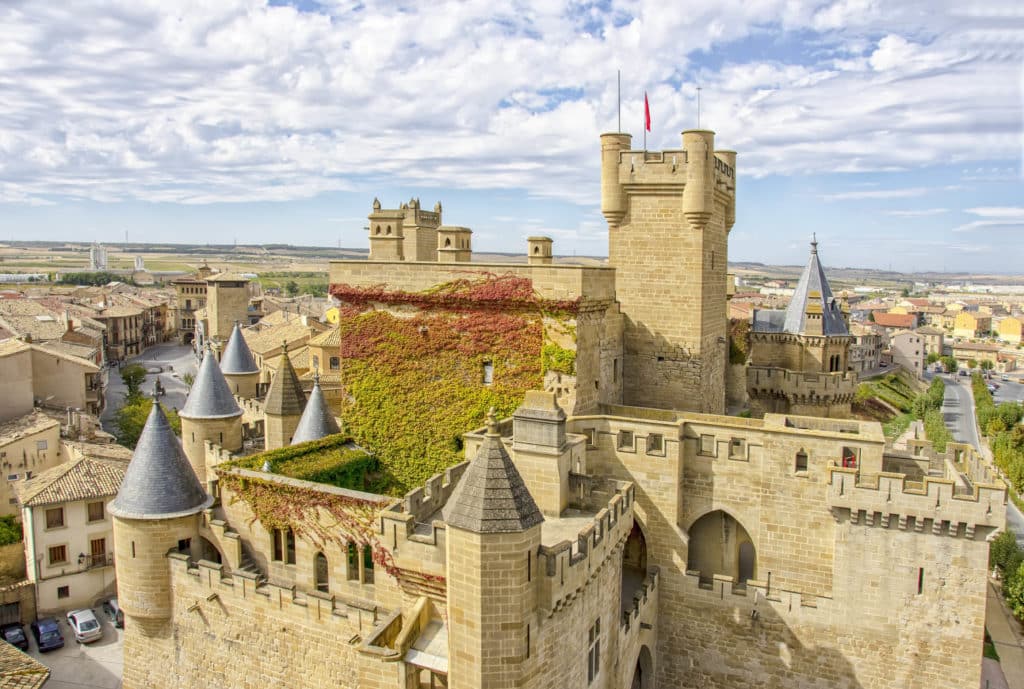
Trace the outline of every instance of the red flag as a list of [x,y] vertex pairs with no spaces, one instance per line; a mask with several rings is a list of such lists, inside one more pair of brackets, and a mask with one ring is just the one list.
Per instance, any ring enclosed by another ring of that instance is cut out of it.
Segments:
[[649,104],[647,95],[645,90],[644,98],[645,102],[644,104],[645,110],[645,127],[646,131],[651,131],[651,118]]

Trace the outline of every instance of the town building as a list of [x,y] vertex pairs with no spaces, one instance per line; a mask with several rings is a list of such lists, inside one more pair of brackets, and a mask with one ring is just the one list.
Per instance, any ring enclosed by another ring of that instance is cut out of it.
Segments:
[[927,354],[923,337],[915,331],[901,331],[895,333],[891,336],[889,349],[892,363],[902,367],[919,379],[923,377],[925,362]]
[[0,424],[0,477],[0,515],[18,515],[19,511],[16,490],[20,484],[61,463],[65,458],[61,444],[60,423],[40,412],[31,412]]
[[1012,344],[1020,344],[1022,340],[1022,322],[1019,318],[1012,316],[1007,316],[999,320],[995,327],[995,333],[999,340]]
[[878,370],[881,362],[882,342],[883,337],[872,324],[852,323],[850,325],[852,340],[849,351],[847,368],[859,375]]
[[[824,684],[865,689],[973,689],[978,686],[987,588],[988,537],[1004,526],[1006,489],[971,447],[951,442],[945,454],[889,449],[878,423],[771,413],[755,419],[725,416],[726,235],[734,220],[735,153],[715,150],[711,131],[686,131],[680,150],[638,152],[624,133],[602,135],[602,207],[611,229],[609,266],[452,264],[406,252],[404,218],[373,205],[369,235],[388,259],[332,263],[331,292],[345,306],[339,312],[344,432],[289,446],[308,417],[316,437],[334,411],[322,395],[312,410],[284,347],[265,402],[237,399],[243,420],[263,415],[267,451],[247,456],[209,441],[180,443],[155,404],[110,513],[113,517],[119,600],[125,613],[124,688],[241,686],[255,677],[269,686],[314,687],[501,689],[680,686],[798,688]],[[849,337],[841,309],[813,278],[795,312],[801,323],[786,335],[803,351],[822,351],[826,375],[844,374]],[[209,386],[193,387],[187,407],[215,402],[219,414],[193,414],[197,437],[212,437],[229,404],[210,390],[230,389],[218,367],[208,367]],[[422,479],[428,459],[463,454]],[[437,418],[445,420],[433,444],[421,442]],[[484,413],[489,401],[504,411]]]
[[940,357],[944,355],[945,333],[942,329],[931,326],[923,326],[917,328],[915,332],[922,338],[923,343],[926,356],[933,354]]
[[956,314],[953,324],[953,336],[961,338],[970,339],[987,337],[991,334],[992,326],[992,319],[990,315],[983,314],[979,311],[972,312],[966,310],[962,310]]
[[24,533],[27,578],[35,585],[38,614],[93,606],[101,597],[114,595],[116,588],[113,557],[113,531],[107,505],[116,494],[126,471],[130,452],[113,444],[98,451],[82,453],[72,446],[73,457],[27,481],[18,484],[18,496]]
[[0,380],[5,381],[5,393],[0,400],[0,422],[30,413],[36,405],[58,410],[75,409],[98,415],[104,406],[105,371],[91,361],[66,353],[65,346],[54,343],[36,344],[10,339],[0,343]]

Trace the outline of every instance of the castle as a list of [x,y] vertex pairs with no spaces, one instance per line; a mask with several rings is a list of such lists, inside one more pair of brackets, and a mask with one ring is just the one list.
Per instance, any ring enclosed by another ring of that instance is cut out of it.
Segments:
[[[182,413],[182,443],[155,404],[111,511],[120,603],[126,615],[124,687],[237,687],[498,688],[803,687],[973,689],[979,685],[989,536],[1004,525],[1005,489],[970,447],[951,443],[944,455],[915,440],[903,451],[887,446],[878,423],[765,411],[762,419],[725,416],[727,236],[735,220],[735,153],[715,150],[712,131],[684,131],[681,150],[633,151],[626,133],[601,135],[602,209],[609,223],[610,260],[607,268],[558,264],[545,237],[530,238],[526,265],[471,263],[470,230],[442,225],[440,206],[429,215],[415,202],[391,212],[374,203],[370,219],[371,260],[332,263],[331,291],[342,303],[343,434],[316,383],[308,400],[285,354],[264,400],[235,395],[254,368],[237,328],[223,352],[232,385],[208,352]],[[837,334],[803,324],[805,348]],[[466,457],[422,481],[418,476],[457,451]],[[263,436],[267,450],[244,457],[243,436]],[[843,341],[820,350],[834,368]],[[809,321],[817,303],[801,307]]]

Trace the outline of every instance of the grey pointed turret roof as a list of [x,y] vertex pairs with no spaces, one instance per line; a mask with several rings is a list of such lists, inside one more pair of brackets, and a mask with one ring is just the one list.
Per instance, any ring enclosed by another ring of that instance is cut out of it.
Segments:
[[190,392],[179,415],[186,418],[197,419],[227,418],[241,415],[242,411],[235,400],[216,360],[210,351],[206,350]]
[[264,413],[280,416],[297,416],[302,414],[306,404],[305,394],[290,359],[287,355],[286,346],[282,351],[276,373],[273,378],[264,403]]
[[178,517],[194,514],[210,506],[214,499],[206,494],[158,402],[154,403],[116,497],[108,506],[108,511],[116,517],[151,520]]
[[470,463],[443,509],[443,518],[449,525],[476,533],[510,533],[521,532],[544,521],[542,514],[503,445],[493,414],[488,416],[488,432],[475,458]]
[[806,330],[806,317],[808,306],[819,305],[822,315],[822,334],[826,336],[835,335],[848,335],[849,331],[838,302],[834,297],[818,257],[816,237],[811,243],[811,255],[795,289],[794,294],[786,310],[782,331],[798,335]]
[[292,441],[292,445],[319,439],[330,435],[340,433],[340,429],[333,415],[328,408],[317,377],[314,381],[314,385],[308,401],[294,433]]
[[221,372],[227,375],[237,375],[258,373],[259,369],[241,331],[240,325],[236,322],[231,335],[223,351],[220,362]]

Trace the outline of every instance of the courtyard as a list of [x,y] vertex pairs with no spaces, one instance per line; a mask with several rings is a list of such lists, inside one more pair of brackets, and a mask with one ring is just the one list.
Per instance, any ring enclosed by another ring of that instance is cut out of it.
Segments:
[[[50,669],[51,675],[45,685],[45,689],[115,689],[120,688],[123,668],[123,630],[115,628],[99,607],[94,607],[93,611],[103,627],[103,638],[89,644],[75,643],[73,633],[62,612],[54,615],[65,641],[63,648],[43,653],[39,652],[34,637],[29,633],[30,655]],[[29,632],[27,624],[25,630]]]
[[[147,376],[141,387],[143,394],[152,395],[158,377],[165,393],[161,398],[161,403],[168,408],[180,409],[184,404],[189,388],[181,378],[186,374],[195,375],[198,368],[198,362],[190,345],[182,345],[172,342],[151,346],[141,354],[128,360],[128,364],[138,364],[147,369]],[[127,390],[121,378],[119,369],[115,367],[109,370],[106,404],[100,418],[103,429],[108,432],[115,433],[113,423],[114,415],[123,404]]]

